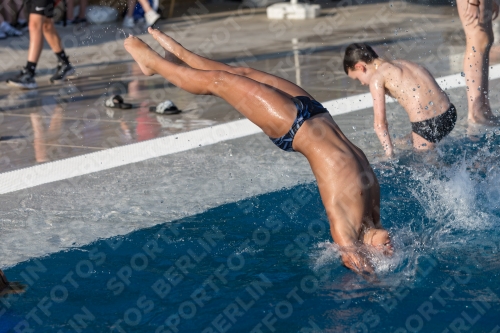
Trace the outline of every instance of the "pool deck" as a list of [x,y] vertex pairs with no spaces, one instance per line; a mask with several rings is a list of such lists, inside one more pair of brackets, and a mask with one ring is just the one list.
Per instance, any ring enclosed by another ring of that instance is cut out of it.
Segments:
[[[158,76],[144,77],[122,45],[125,34],[118,23],[110,25],[93,25],[58,28],[70,59],[78,67],[78,77],[61,85],[51,85],[48,80],[57,60],[46,44],[39,62],[37,80],[39,88],[32,91],[23,91],[0,83],[0,172],[4,172],[123,145],[201,128],[240,119],[239,113],[218,98],[199,97],[180,91]],[[343,47],[354,41],[368,41],[375,45],[378,52],[383,56],[404,58],[425,64],[436,77],[460,72],[464,47],[464,36],[454,7],[424,6],[395,1],[400,7],[386,3],[325,9],[322,16],[314,20],[296,21],[272,21],[267,19],[263,9],[245,10],[201,15],[195,14],[169,21],[162,21],[161,29],[170,33],[188,48],[213,58],[249,66],[279,75],[300,84],[320,102],[366,92],[365,88],[349,79],[344,73],[341,64]],[[25,63],[28,44],[28,36],[0,41],[0,56],[3,60],[0,81],[16,73]],[[170,98],[184,112],[174,116],[161,116],[148,112],[148,107]],[[105,98],[119,93],[136,107],[131,110],[106,109],[103,105]],[[139,27],[129,32],[141,37],[159,51],[157,43]],[[195,8],[191,13],[200,13],[209,9]],[[498,63],[500,56],[494,56],[491,63]],[[299,53],[296,58],[293,51],[298,49]]]
[[[262,133],[248,136],[120,166],[0,195],[0,268],[70,247],[117,235],[201,212],[211,207],[314,180],[306,160],[302,156],[279,151]],[[107,150],[112,158],[119,159],[113,149],[237,121],[243,117],[226,103],[214,97],[196,96],[180,91],[161,78],[143,76],[122,45],[125,35],[118,24],[106,26],[58,27],[71,60],[78,68],[78,77],[59,85],[49,85],[50,70],[57,64],[54,55],[46,48],[42,54],[37,77],[39,88],[33,91],[23,91],[0,84],[0,174],[32,167],[29,177],[38,177],[36,167],[74,157]],[[342,49],[354,41],[370,41],[382,56],[408,59],[423,64],[437,77],[460,73],[465,40],[455,7],[432,7],[395,2],[399,7],[384,3],[326,9],[320,18],[303,21],[269,21],[261,9],[219,13],[197,14],[161,23],[161,30],[169,32],[186,47],[216,59],[246,65],[282,76],[301,85],[318,100],[323,102],[368,92],[366,88],[348,78],[342,70]],[[364,150],[372,163],[380,157],[381,148],[372,128],[373,118],[370,108],[334,117],[340,127],[353,142]],[[3,60],[2,82],[25,64],[28,41],[26,37],[0,41],[0,56]],[[450,96],[459,113],[459,122],[450,139],[466,136],[465,87],[449,90]],[[392,103],[388,108],[391,132],[399,136],[409,133],[409,123],[402,108]],[[148,107],[166,99],[172,100],[183,112],[177,115],[158,115],[148,111]],[[130,110],[107,109],[103,105],[105,99],[117,93],[136,106]],[[496,109],[500,106],[498,95],[500,80],[493,80],[490,85],[492,106]],[[150,36],[138,28],[133,33],[160,50]],[[491,59],[492,64],[500,63],[500,48],[493,47]],[[29,181],[15,178],[12,182]]]

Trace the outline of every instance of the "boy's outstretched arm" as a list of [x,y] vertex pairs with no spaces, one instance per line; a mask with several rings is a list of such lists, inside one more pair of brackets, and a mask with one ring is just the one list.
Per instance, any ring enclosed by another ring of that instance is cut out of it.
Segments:
[[375,78],[370,84],[370,91],[373,99],[374,117],[374,129],[382,145],[387,156],[393,156],[393,148],[391,140],[388,129],[388,125],[386,115],[385,90],[384,83],[381,79]]

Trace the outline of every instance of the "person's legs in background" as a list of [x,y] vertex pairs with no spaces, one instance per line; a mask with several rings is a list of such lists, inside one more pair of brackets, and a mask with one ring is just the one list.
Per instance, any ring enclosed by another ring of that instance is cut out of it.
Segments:
[[489,100],[488,76],[489,72],[489,53],[494,39],[492,27],[492,16],[493,0],[481,0],[476,3],[466,0],[457,0],[458,11],[466,37],[466,49],[464,57],[464,71],[467,88],[468,110],[468,122],[490,125],[495,125],[500,124],[500,119],[493,115],[490,105]]
[[29,22],[30,40],[28,54],[28,60],[25,68],[23,68],[20,74],[13,78],[8,79],[7,82],[9,85],[27,89],[35,89],[37,85],[34,79],[35,71],[43,46],[43,36],[45,38],[58,59],[58,64],[55,74],[50,78],[50,82],[61,81],[69,75],[73,74],[75,71],[62,47],[61,40],[55,28],[54,23],[52,18],[53,14],[54,4],[54,0],[32,0],[27,3],[29,7]]
[[123,26],[127,28],[134,28],[134,20],[133,15],[137,1],[140,3],[145,13],[144,17],[146,21],[147,26],[152,26],[159,20],[160,16],[151,6],[148,0],[128,0],[127,9],[127,13],[125,17],[123,22]]
[[24,4],[24,0],[14,0],[12,1],[15,5],[17,16],[17,22],[14,22],[15,26],[15,28],[19,30],[26,29],[28,28],[27,16],[26,13],[26,5]]
[[[7,36],[4,32],[0,31],[0,40],[7,38]],[[3,18],[0,14],[0,23],[1,25],[4,21],[3,22]]]
[[0,5],[0,17],[1,15],[0,22],[0,39],[8,37],[12,37],[21,36],[23,33],[19,30],[13,27],[11,24],[15,24],[17,13],[15,2],[11,0],[1,0]]
[[43,36],[42,27],[44,16],[40,14],[30,13],[29,20],[29,31],[30,39],[28,53],[28,60],[26,66],[22,69],[20,74],[13,78],[8,79],[7,82],[9,85],[27,89],[34,89],[38,87],[34,78],[36,66],[43,47]]
[[66,0],[67,10],[67,17],[68,23],[77,24],[86,22],[86,10],[88,2],[88,0],[80,0],[79,6],[80,6],[78,15],[75,19],[74,14],[74,0]]
[[48,43],[52,50],[56,54],[58,61],[58,65],[55,74],[51,77],[50,81],[53,82],[62,80],[67,76],[72,74],[76,71],[69,61],[69,59],[62,47],[61,40],[57,32],[52,18],[45,17],[42,28],[43,34]]

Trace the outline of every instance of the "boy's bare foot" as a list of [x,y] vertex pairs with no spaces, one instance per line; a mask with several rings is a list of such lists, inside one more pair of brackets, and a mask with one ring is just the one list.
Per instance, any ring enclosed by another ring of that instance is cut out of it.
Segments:
[[174,40],[174,39],[167,35],[157,29],[154,29],[150,27],[149,26],[148,31],[159,44],[163,47],[165,51],[171,53],[180,59],[181,59],[178,48],[175,47],[179,45],[181,45]]
[[124,42],[124,46],[126,50],[130,53],[139,66],[144,75],[149,76],[153,75],[158,73],[153,69],[155,62],[159,59],[161,59],[160,55],[153,50],[145,43],[137,37],[130,35]]
[[469,111],[469,113],[468,122],[474,124],[478,125],[491,126],[500,126],[500,117],[494,115],[490,107],[489,106],[485,106],[482,108],[476,109],[471,115]]

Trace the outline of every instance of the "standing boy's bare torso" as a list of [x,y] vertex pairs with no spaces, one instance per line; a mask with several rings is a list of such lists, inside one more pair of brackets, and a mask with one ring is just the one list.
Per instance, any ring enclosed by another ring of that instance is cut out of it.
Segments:
[[395,99],[401,104],[408,114],[411,122],[417,122],[429,119],[437,116],[447,111],[450,106],[450,102],[448,97],[441,89],[431,74],[423,67],[411,62],[403,60],[395,60],[390,62],[385,61],[377,67],[377,73],[372,77],[372,82],[383,82],[387,94]]

